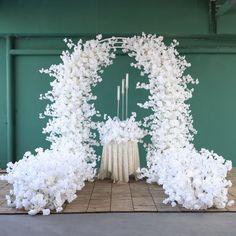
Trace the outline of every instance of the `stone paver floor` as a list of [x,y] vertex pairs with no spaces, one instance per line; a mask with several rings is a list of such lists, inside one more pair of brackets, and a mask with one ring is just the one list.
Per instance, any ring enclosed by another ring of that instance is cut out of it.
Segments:
[[[190,211],[180,206],[172,207],[170,205],[166,205],[162,203],[163,200],[166,196],[161,186],[154,184],[148,184],[144,181],[140,181],[130,180],[130,183],[122,184],[112,183],[111,180],[104,180],[102,181],[98,180],[94,182],[87,182],[84,188],[78,192],[78,197],[71,203],[66,204],[63,213],[108,212],[183,212]],[[25,210],[17,210],[13,208],[9,208],[6,203],[5,196],[9,191],[11,187],[8,183],[0,180],[0,214],[26,214]],[[233,185],[229,191],[229,198],[236,201],[236,168],[233,168],[228,177],[232,181]],[[214,208],[196,212],[236,212],[236,203],[235,205],[221,209],[214,209]]]

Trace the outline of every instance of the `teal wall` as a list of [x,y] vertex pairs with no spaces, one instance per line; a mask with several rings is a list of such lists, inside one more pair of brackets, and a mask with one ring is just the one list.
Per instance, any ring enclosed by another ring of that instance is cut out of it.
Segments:
[[[104,36],[117,35],[125,35],[130,36],[143,32],[164,35],[167,43],[174,37],[180,41],[179,51],[193,64],[189,71],[193,77],[198,78],[200,83],[195,89],[194,96],[190,102],[194,121],[194,125],[198,132],[195,138],[195,143],[198,150],[202,147],[212,149],[226,158],[231,159],[236,167],[236,149],[234,148],[236,140],[236,30],[236,7],[232,7],[229,11],[219,17],[210,15],[208,0],[149,0],[145,1],[131,0],[88,0],[84,1],[60,0],[42,1],[30,0],[0,0],[0,167],[4,168],[7,162],[21,159],[25,151],[34,149],[40,146],[45,147],[49,145],[41,131],[47,121],[38,119],[38,114],[43,111],[46,103],[38,100],[39,94],[48,91],[51,78],[41,74],[37,71],[42,67],[47,67],[53,63],[58,63],[61,50],[65,48],[62,38],[67,37],[88,39],[101,32]],[[129,63],[133,60],[125,55],[118,55],[113,65],[104,72],[104,81],[95,88],[94,93],[98,96],[96,107],[103,113],[115,116],[115,89],[123,75],[129,70],[131,79],[130,100],[130,110],[138,112],[138,119],[147,114],[137,107],[136,103],[145,99],[148,94],[143,91],[134,89],[135,83],[144,80],[137,71],[130,68]],[[145,165],[145,156],[142,151],[141,165]],[[214,31],[214,23],[217,29]]]

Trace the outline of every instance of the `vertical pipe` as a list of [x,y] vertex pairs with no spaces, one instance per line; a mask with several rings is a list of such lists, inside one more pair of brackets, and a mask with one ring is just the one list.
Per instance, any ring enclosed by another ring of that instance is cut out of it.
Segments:
[[209,3],[209,33],[216,34],[217,32],[217,26],[216,11],[216,1],[214,0],[210,0]]
[[9,36],[7,36],[6,39],[6,84],[7,104],[7,158],[8,162],[13,162],[14,160],[14,142],[13,123],[13,115],[14,117],[13,110],[13,90],[12,71],[12,59],[10,53],[10,52],[12,45],[12,38]]

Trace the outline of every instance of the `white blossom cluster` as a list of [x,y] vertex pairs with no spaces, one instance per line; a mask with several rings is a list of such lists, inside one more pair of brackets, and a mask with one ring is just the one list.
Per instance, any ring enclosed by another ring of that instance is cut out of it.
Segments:
[[93,146],[97,144],[93,130],[96,128],[96,124],[90,119],[98,113],[94,107],[93,102],[96,98],[91,91],[92,87],[102,80],[100,75],[103,68],[111,64],[115,54],[110,50],[113,46],[113,39],[100,43],[101,37],[100,35],[94,40],[87,41],[83,44],[81,40],[75,45],[71,40],[64,39],[69,49],[61,54],[62,63],[57,65],[53,65],[48,69],[42,69],[41,72],[46,73],[55,78],[50,84],[52,89],[44,95],[41,95],[40,99],[47,99],[51,102],[47,106],[43,115],[41,113],[40,117],[48,116],[49,120],[46,127],[43,132],[48,134],[47,140],[51,142],[50,150],[41,150],[35,155],[26,153],[23,159],[13,164],[9,163],[7,170],[7,176],[1,177],[14,185],[9,197],[7,197],[9,205],[18,208],[24,208],[29,211],[29,214],[36,214],[40,212],[48,215],[53,208],[60,212],[62,206],[65,201],[69,202],[75,198],[76,191],[82,188],[85,180],[92,180],[95,175],[96,165],[96,155]]
[[163,43],[163,37],[157,37],[154,35],[137,36],[127,39],[124,44],[124,52],[128,52],[131,57],[135,57],[136,62],[131,65],[141,70],[141,75],[147,75],[149,79],[147,83],[138,83],[136,87],[148,90],[150,93],[149,100],[139,106],[153,111],[152,115],[145,118],[144,123],[151,136],[151,143],[147,148],[147,168],[141,170],[141,177],[147,177],[149,182],[156,182],[162,185],[168,197],[163,203],[171,203],[173,207],[178,203],[189,209],[204,209],[210,207],[224,208],[228,202],[227,195],[231,182],[226,179],[227,173],[232,167],[231,161],[227,161],[216,154],[203,149],[199,152],[194,148],[192,143],[194,134],[197,132],[193,127],[193,120],[191,115],[190,106],[185,102],[192,97],[193,89],[187,84],[198,84],[197,79],[196,81],[189,75],[184,75],[185,69],[191,65],[185,61],[185,57],[180,56],[175,47],[179,44],[175,39],[168,47]]
[[192,209],[196,210],[210,208],[210,207],[223,208],[228,204],[232,204],[232,202],[228,202],[228,196],[227,198],[228,188],[232,185],[231,181],[226,179],[227,173],[232,167],[230,161],[225,161],[224,158],[216,154],[205,149],[202,149],[199,153],[192,147],[187,148],[171,148],[164,151],[160,151],[156,153],[156,158],[150,169],[144,169],[142,175],[148,178],[148,182],[157,182],[164,187],[163,188],[168,196],[164,201],[165,204],[169,203],[174,207],[177,203],[188,209]]
[[132,113],[131,117],[125,120],[121,120],[116,117],[112,119],[110,116],[105,122],[101,122],[98,126],[98,128],[101,144],[105,145],[111,142],[121,143],[122,142],[133,141],[142,142],[142,138],[146,135],[144,130],[140,128],[142,122],[138,122],[134,119],[136,118],[136,113]]
[[33,156],[30,152],[26,152],[23,158],[14,164],[8,163],[7,171],[8,175],[4,178],[11,184],[13,184],[13,188],[6,197],[9,206],[27,210],[30,215],[34,215],[41,212],[45,215],[49,215],[51,210],[55,210],[60,213],[63,209],[63,205],[66,201],[69,202],[73,201],[76,197],[76,191],[81,189],[84,185],[84,180],[93,180],[95,163],[88,164],[85,160],[78,158],[77,154],[73,152],[72,145],[66,142],[62,150],[50,150],[36,149],[37,154]]

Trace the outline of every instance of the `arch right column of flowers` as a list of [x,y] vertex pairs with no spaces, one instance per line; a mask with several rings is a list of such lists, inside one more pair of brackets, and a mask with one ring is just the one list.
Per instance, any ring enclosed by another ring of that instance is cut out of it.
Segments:
[[231,181],[226,179],[227,173],[232,167],[231,161],[227,161],[222,157],[211,151],[204,149],[197,151],[192,142],[196,131],[193,127],[193,120],[191,114],[190,105],[185,102],[192,97],[193,88],[189,88],[187,84],[197,84],[199,80],[195,80],[189,75],[184,75],[185,69],[190,66],[182,55],[181,57],[175,48],[179,44],[175,40],[167,47],[163,42],[163,38],[150,35],[142,35],[126,39],[124,44],[125,52],[128,52],[130,56],[135,58],[136,62],[131,65],[141,70],[141,75],[147,75],[149,79],[148,83],[138,83],[136,87],[145,89],[150,91],[149,100],[139,106],[153,111],[152,115],[145,118],[145,126],[150,130],[151,140],[151,144],[147,148],[147,168],[141,169],[141,177],[147,177],[147,182],[156,182],[162,185],[168,197],[163,203],[170,203],[173,207],[178,203],[189,209],[205,209],[209,207],[223,208],[228,204],[232,204],[233,202],[228,202],[228,188],[232,185]]

